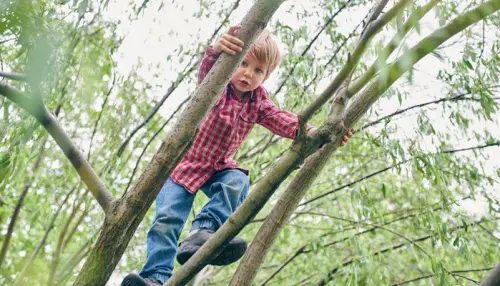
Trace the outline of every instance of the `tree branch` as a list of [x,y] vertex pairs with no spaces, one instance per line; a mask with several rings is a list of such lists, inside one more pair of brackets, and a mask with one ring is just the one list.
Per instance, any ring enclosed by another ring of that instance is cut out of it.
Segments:
[[[427,235],[414,239],[408,239],[408,243],[402,242],[398,244],[388,247],[372,253],[371,256],[377,256],[393,250],[395,250],[411,244],[415,245],[418,242],[427,240],[433,237],[432,233],[431,235]],[[326,285],[327,282],[331,280],[333,276],[339,269],[350,265],[356,262],[361,258],[356,257],[346,261],[339,266],[332,269],[328,273],[326,278],[321,280],[317,285],[320,286]],[[485,220],[479,220],[465,225],[463,224],[454,228],[456,230],[463,228],[467,226],[476,225],[481,223]]]
[[15,286],[20,285],[20,284],[26,275],[28,270],[37,256],[40,251],[44,246],[48,236],[54,227],[55,221],[59,215],[59,214],[63,207],[67,202],[69,198],[73,193],[73,192],[79,188],[80,184],[76,185],[71,191],[67,193],[62,202],[58,207],[56,211],[53,215],[51,220],[48,225],[42,238],[31,255],[27,262],[25,263],[21,272],[16,275],[16,279],[13,284]]
[[5,259],[10,242],[18,216],[20,212],[26,196],[30,188],[33,183],[35,175],[39,168],[43,157],[44,157],[45,146],[46,138],[42,142],[38,156],[33,166],[30,174],[27,178],[20,196],[10,220],[4,239],[0,253],[0,269]]
[[[479,101],[479,99],[472,98],[468,97],[464,97],[471,93],[467,92],[462,94],[446,98],[441,98],[436,100],[430,101],[415,105],[399,110],[367,124],[357,130],[356,132],[361,132],[368,128],[378,124],[390,118],[395,116],[417,108],[421,108],[428,105],[437,104],[444,102],[453,101],[451,102],[456,102],[464,100],[475,101]],[[493,100],[500,100],[500,97],[494,97]],[[496,88],[500,87],[500,85],[496,85],[491,87]]]
[[[431,273],[419,277],[408,280],[403,281],[396,283],[390,285],[393,286],[397,286],[404,285],[409,283],[414,282],[425,279],[430,278],[435,276],[435,274]],[[465,273],[476,272],[487,271],[493,269],[493,267],[489,267],[485,268],[477,269],[459,270],[456,270],[450,271],[450,274],[456,274]]]
[[417,155],[411,158],[402,161],[382,169],[376,171],[360,178],[354,181],[350,182],[332,190],[319,195],[300,204],[299,206],[303,206],[311,203],[328,195],[330,195],[355,184],[368,179],[382,173],[392,169],[400,165],[405,164],[411,161],[415,158],[421,156],[425,156],[443,154],[447,154],[473,150],[482,149],[490,147],[500,146],[500,142],[495,142],[489,143],[482,145],[464,148],[449,150],[445,150],[440,152],[434,153],[429,153],[421,155]]
[[[334,13],[330,17],[326,22],[319,30],[303,51],[301,53],[299,57],[301,58],[305,56],[309,50],[319,37],[330,24],[331,24],[338,14],[344,10],[352,0],[349,0],[346,2]],[[288,80],[295,70],[299,62],[295,62],[291,69],[288,70],[287,74],[277,89],[277,90],[272,93],[273,94],[278,94],[284,86]]]
[[111,86],[106,94],[97,119],[94,125],[93,131],[91,137],[89,145],[89,148],[87,156],[87,161],[91,162],[90,161],[92,146],[94,138],[97,132],[97,129],[101,119],[103,113],[106,107],[107,102],[111,93],[115,86],[116,82],[116,70],[113,74],[113,78]]
[[83,155],[73,143],[64,131],[55,118],[46,108],[43,102],[39,96],[35,96],[31,98],[19,90],[0,81],[0,93],[17,104],[38,120],[56,142],[69,160],[100,205],[106,214],[113,199],[113,198],[103,183],[86,160]]
[[160,133],[171,120],[177,112],[179,112],[184,105],[186,103],[192,98],[190,97],[189,97],[184,100],[172,114],[161,126],[154,134],[149,140],[145,146],[144,147],[140,155],[137,160],[134,168],[127,184],[124,194],[129,190],[129,188],[133,181],[133,179],[137,170],[139,166],[139,164],[142,158],[146,152],[148,147],[153,141]]
[[0,72],[0,77],[1,77],[12,80],[17,81],[28,82],[28,77],[26,74],[16,73],[9,73],[1,71]]
[[375,21],[368,24],[366,30],[362,35],[356,47],[350,57],[350,58],[342,68],[334,79],[324,92],[320,95],[310,104],[297,115],[306,123],[318,109],[330,98],[334,95],[340,86],[351,72],[356,66],[367,48],[370,41],[381,29],[384,26],[398,14],[402,12],[406,5],[412,1],[410,0],[400,0],[397,4],[392,7],[384,16]]
[[423,7],[419,7],[410,15],[408,19],[404,24],[401,30],[397,32],[385,47],[379,54],[378,58],[374,61],[370,67],[361,77],[357,79],[343,91],[349,94],[355,94],[365,86],[381,68],[392,53],[400,43],[406,34],[408,34],[411,29],[415,27],[422,18],[434,7],[442,0],[432,0]]

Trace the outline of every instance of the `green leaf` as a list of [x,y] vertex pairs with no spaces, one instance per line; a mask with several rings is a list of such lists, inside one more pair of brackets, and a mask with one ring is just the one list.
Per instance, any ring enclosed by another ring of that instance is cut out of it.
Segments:
[[2,183],[8,176],[12,170],[11,159],[10,155],[7,153],[0,153],[0,183]]
[[474,69],[471,63],[469,62],[471,61],[465,60],[464,59],[464,63],[470,70],[474,70]]

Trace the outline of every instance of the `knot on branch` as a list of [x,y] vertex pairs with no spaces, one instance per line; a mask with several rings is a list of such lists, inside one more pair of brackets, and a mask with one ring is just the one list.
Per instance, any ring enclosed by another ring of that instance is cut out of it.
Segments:
[[300,141],[304,140],[307,136],[307,123],[303,119],[302,115],[299,115],[297,116],[298,120],[298,126],[297,133],[295,139],[295,141]]

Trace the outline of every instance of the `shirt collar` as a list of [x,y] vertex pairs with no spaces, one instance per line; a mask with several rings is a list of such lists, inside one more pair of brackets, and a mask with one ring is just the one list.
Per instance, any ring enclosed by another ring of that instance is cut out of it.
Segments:
[[[255,101],[256,99],[256,90],[261,87],[259,86],[254,90],[250,91],[248,95],[249,96],[251,101]],[[228,88],[228,93],[234,94],[234,91],[235,89],[232,83],[230,82],[229,81]]]

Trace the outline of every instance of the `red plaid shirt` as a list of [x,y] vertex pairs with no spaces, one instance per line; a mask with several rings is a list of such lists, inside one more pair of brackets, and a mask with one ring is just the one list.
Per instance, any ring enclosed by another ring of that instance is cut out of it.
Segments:
[[[198,134],[192,146],[188,151],[172,173],[171,178],[177,183],[184,186],[190,193],[196,193],[203,184],[219,170],[238,168],[248,174],[248,171],[241,169],[232,158],[239,148],[255,123],[262,125],[277,135],[291,139],[295,137],[298,126],[297,116],[287,111],[281,110],[269,99],[268,93],[264,87],[260,86],[241,99],[235,95],[233,86],[230,82],[212,109],[202,123]],[[198,76],[198,84],[200,84],[218,58],[212,47],[208,47],[201,64]]]

